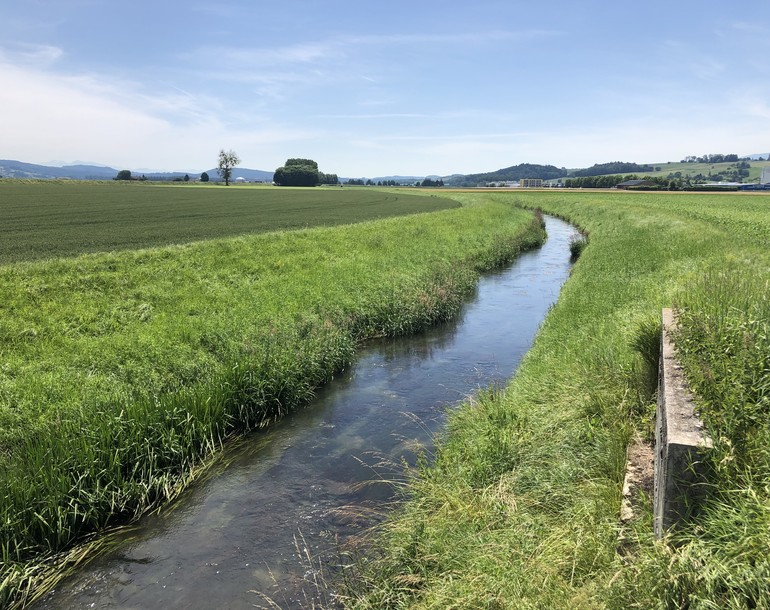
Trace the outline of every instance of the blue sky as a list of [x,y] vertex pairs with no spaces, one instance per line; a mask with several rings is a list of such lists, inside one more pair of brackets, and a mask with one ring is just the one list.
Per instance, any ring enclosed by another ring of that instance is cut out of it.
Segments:
[[313,157],[324,171],[352,177],[486,172],[521,163],[545,163],[571,168],[611,161],[661,162],[710,153],[770,153],[770,2],[661,1],[453,1],[283,0],[279,2],[218,1],[0,0],[0,117],[0,157],[36,163],[90,161],[128,169],[199,171],[213,167],[220,148],[236,150],[244,167],[273,170],[289,157]]

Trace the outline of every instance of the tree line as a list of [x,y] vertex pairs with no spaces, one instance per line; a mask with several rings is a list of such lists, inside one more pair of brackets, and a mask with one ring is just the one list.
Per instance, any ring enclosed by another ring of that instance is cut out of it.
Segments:
[[649,165],[642,165],[631,162],[618,162],[620,161],[600,164],[596,164],[589,168],[574,171],[571,176],[578,177],[585,177],[598,176],[608,174],[625,174],[649,172],[655,171],[653,167]]
[[[299,158],[289,158],[285,164],[274,171],[273,182],[278,186],[292,186],[311,187],[319,185],[335,185],[340,183],[337,174],[329,174],[319,171],[317,162],[311,159]],[[223,149],[219,152],[217,164],[217,171],[227,187],[230,184],[234,170],[241,160],[237,153],[232,150],[227,151]],[[130,170],[120,170],[114,180],[138,180],[132,174]],[[188,173],[181,177],[173,177],[171,181],[180,181],[187,182],[191,180]],[[203,172],[200,177],[200,182],[209,182],[210,178],[207,172]],[[146,176],[142,176],[141,180],[146,180]]]
[[738,154],[707,154],[709,155],[697,156],[687,156],[680,161],[683,163],[705,163],[712,164],[728,162],[737,162],[740,160]]

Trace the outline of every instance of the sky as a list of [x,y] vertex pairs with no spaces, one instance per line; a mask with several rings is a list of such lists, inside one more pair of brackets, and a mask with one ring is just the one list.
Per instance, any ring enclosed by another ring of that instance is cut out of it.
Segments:
[[613,161],[656,163],[713,153],[770,153],[770,1],[750,0],[734,4],[705,0],[626,2],[622,0],[460,1],[283,0],[276,2],[237,0],[137,0],[127,3],[110,0],[0,0],[0,158],[44,164],[86,161],[123,169],[198,172],[214,167],[220,149],[236,151],[243,167],[272,171],[290,157],[314,158],[322,171],[348,177],[477,173],[529,162],[573,168]]

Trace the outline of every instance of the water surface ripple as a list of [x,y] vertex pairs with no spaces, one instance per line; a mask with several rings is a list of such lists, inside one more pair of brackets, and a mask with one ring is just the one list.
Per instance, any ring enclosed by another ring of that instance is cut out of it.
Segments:
[[146,517],[135,527],[121,533],[113,551],[95,559],[37,604],[37,608],[206,609],[234,609],[267,606],[262,592],[281,608],[301,607],[314,590],[315,570],[296,551],[306,546],[317,561],[335,562],[337,545],[351,544],[393,498],[392,487],[375,481],[403,476],[402,460],[413,464],[418,445],[430,451],[432,437],[441,429],[447,411],[474,391],[509,379],[569,274],[569,240],[575,229],[558,219],[546,218],[548,239],[541,249],[521,255],[508,269],[485,275],[457,320],[416,336],[372,342],[364,348],[354,364],[318,392],[317,398],[267,431],[250,434],[225,454],[226,467],[215,468],[212,476],[194,484],[171,509]]

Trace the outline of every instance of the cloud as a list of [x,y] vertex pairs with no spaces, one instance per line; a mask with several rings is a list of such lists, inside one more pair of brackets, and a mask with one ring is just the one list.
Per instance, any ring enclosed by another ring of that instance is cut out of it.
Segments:
[[770,33],[770,27],[766,24],[751,22],[743,22],[739,21],[731,24],[731,28],[741,33],[751,33],[766,36]]
[[414,44],[418,45],[427,44],[453,45],[460,44],[486,44],[490,42],[509,41],[522,42],[545,38],[551,38],[562,35],[562,31],[539,29],[527,29],[523,30],[495,30],[471,32],[456,32],[429,34],[425,33],[411,34],[395,34],[354,36],[344,37],[340,39],[341,44],[362,45],[393,45]]
[[247,47],[217,46],[207,45],[180,55],[182,59],[217,68],[212,72],[224,77],[235,72],[252,71],[251,77],[259,80],[266,67],[272,67],[269,71],[273,78],[279,78],[284,72],[276,67],[293,64],[315,64],[344,56],[342,46],[332,41],[326,42],[305,43],[276,47]]
[[733,99],[733,117],[739,117],[744,116],[749,120],[760,119],[764,122],[760,123],[765,125],[764,121],[770,120],[770,103],[768,103],[767,92],[751,89],[735,91]]
[[273,146],[322,137],[318,132],[297,128],[285,128],[276,122],[267,126],[240,116],[245,123],[233,126],[222,118],[229,116],[218,99],[198,96],[176,89],[164,95],[147,94],[138,84],[91,75],[65,76],[26,66],[12,64],[0,58],[0,81],[14,85],[0,89],[0,115],[14,118],[5,122],[3,128],[3,155],[12,158],[41,163],[53,158],[65,159],[86,158],[125,168],[140,166],[169,170],[197,167],[222,147],[235,148],[245,160],[252,154],[261,156]]
[[50,45],[23,43],[9,43],[0,48],[0,61],[30,66],[43,67],[49,66],[57,62],[64,54],[63,50],[56,46]]
[[[338,67],[342,61],[363,61],[362,48],[417,45],[433,45],[438,46],[477,45],[503,41],[523,42],[535,39],[558,36],[560,32],[550,30],[530,29],[518,31],[487,31],[432,34],[346,35],[288,45],[253,47],[220,45],[216,46],[206,45],[179,55],[186,61],[208,66],[210,77],[241,82],[296,82],[306,79],[309,69],[320,69],[314,74],[329,79],[334,67]],[[372,76],[358,76],[363,79],[372,82],[378,82]]]
[[375,114],[345,114],[323,115],[318,115],[317,118],[322,119],[358,120],[372,120],[395,119],[422,119],[435,118],[435,115],[431,115],[422,113],[379,113]]

